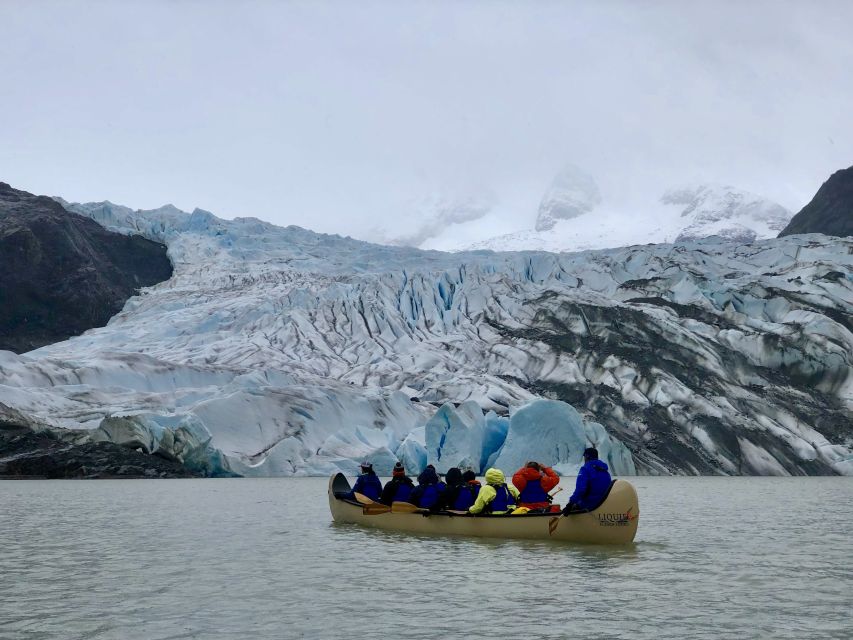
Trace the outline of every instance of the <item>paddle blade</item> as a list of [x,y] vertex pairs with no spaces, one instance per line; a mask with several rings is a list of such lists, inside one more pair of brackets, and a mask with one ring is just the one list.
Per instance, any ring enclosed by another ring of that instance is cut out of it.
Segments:
[[559,524],[560,518],[563,516],[558,516],[550,519],[548,527],[549,529],[549,535],[553,535],[554,532]]
[[355,491],[354,496],[356,501],[364,505],[378,504],[376,502],[363,494]]
[[374,503],[372,504],[363,506],[363,515],[377,515],[391,512],[391,508],[385,505],[378,503]]
[[391,510],[395,513],[416,513],[420,512],[425,511],[410,503],[404,502],[397,501],[393,502]]

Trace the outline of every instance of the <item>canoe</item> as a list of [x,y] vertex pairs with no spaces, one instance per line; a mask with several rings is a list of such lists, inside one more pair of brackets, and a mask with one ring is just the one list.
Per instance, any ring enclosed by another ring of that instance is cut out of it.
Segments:
[[570,515],[557,519],[554,513],[514,515],[465,515],[443,512],[426,514],[387,511],[376,503],[372,506],[336,497],[352,489],[344,474],[338,473],[331,476],[328,488],[329,506],[335,523],[350,523],[383,530],[429,535],[451,535],[511,539],[536,539],[599,544],[626,544],[633,541],[638,527],[639,507],[637,492],[630,482],[619,479],[614,481],[604,502],[595,510]]

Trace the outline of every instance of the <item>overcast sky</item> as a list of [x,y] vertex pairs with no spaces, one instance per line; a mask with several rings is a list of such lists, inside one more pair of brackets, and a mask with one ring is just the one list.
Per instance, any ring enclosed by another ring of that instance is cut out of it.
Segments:
[[246,216],[363,237],[376,227],[399,225],[411,214],[411,202],[437,193],[485,195],[517,204],[520,216],[532,219],[542,193],[560,166],[571,161],[596,177],[605,199],[637,215],[667,187],[697,181],[725,182],[763,194],[797,211],[833,170],[853,165],[853,2],[438,2],[49,2],[1,0],[0,13],[0,179],[19,188],[76,201],[108,200],[141,209],[172,203],[188,211],[198,206],[224,217]]

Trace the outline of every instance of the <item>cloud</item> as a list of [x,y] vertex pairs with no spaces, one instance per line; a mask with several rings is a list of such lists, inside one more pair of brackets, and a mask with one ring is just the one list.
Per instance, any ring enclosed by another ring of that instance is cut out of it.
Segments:
[[126,2],[31,3],[20,1],[0,5],[4,36],[0,43],[0,72],[4,79],[0,109],[0,179],[29,190],[79,200],[111,199],[134,207],[156,207],[168,201],[188,210],[198,206],[224,216],[252,215],[275,222],[361,236],[373,227],[394,226],[412,201],[452,193],[494,193],[499,200],[519,203],[518,217],[530,218],[556,171],[569,160],[597,178],[605,203],[643,214],[641,207],[672,185],[700,181],[727,182],[774,199],[796,211],[834,169],[852,164],[853,46],[846,28],[853,20],[853,4],[847,2],[569,3],[448,2],[418,3]]

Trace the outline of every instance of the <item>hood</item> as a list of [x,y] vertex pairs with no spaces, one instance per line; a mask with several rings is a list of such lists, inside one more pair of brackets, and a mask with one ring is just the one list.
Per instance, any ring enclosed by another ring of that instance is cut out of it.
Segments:
[[528,481],[540,480],[543,475],[541,471],[532,468],[526,467],[519,470],[516,475],[521,475]]
[[445,475],[445,480],[448,486],[452,486],[462,484],[463,479],[461,469],[454,467],[449,469]]
[[586,466],[597,471],[608,471],[608,465],[599,459],[588,461],[585,466]]
[[493,468],[489,468],[485,474],[485,478],[488,484],[493,485],[500,485],[505,483],[505,478],[504,474],[501,470]]
[[428,467],[418,475],[418,480],[419,484],[434,484],[438,482],[439,478],[437,472],[432,467]]

